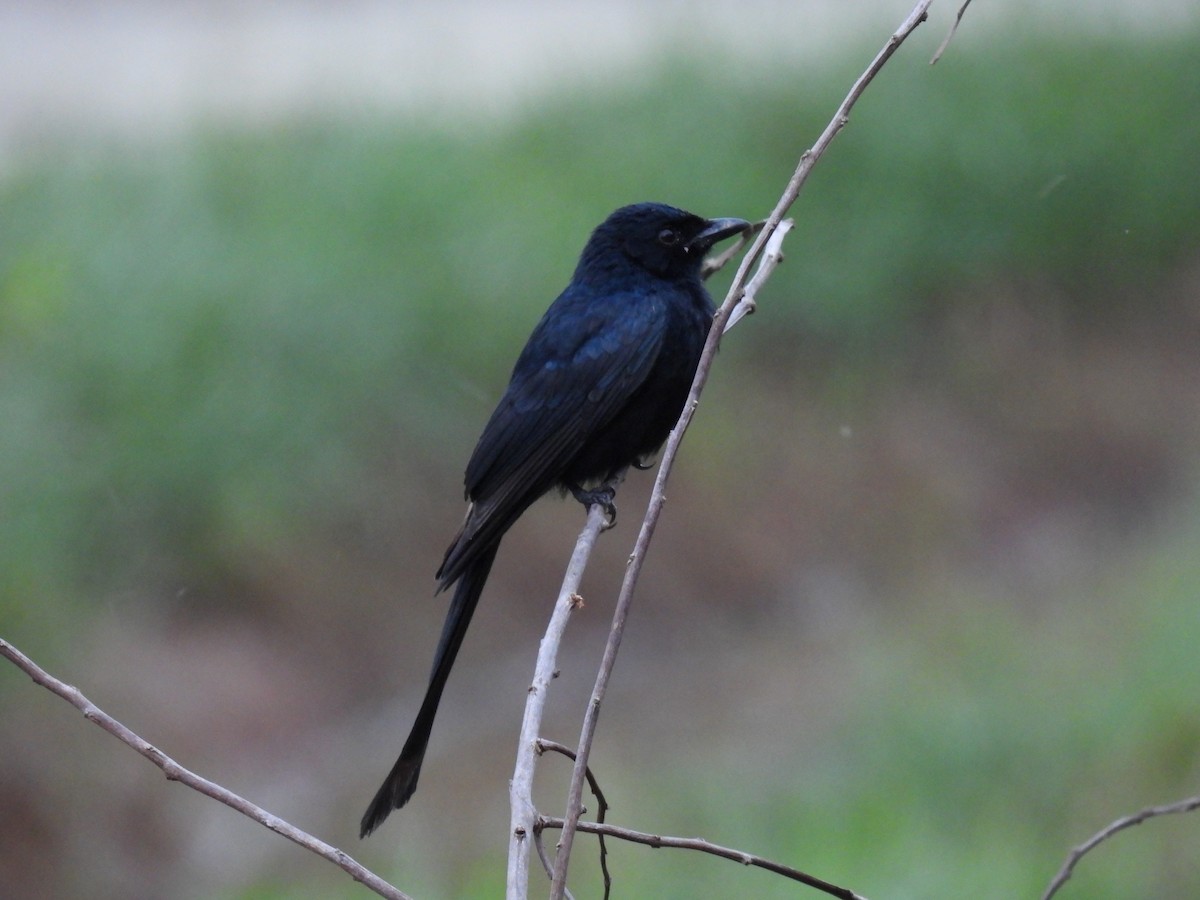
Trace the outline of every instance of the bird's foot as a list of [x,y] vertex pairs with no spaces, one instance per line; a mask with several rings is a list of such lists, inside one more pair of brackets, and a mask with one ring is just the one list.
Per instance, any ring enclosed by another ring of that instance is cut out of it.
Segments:
[[578,485],[568,485],[569,489],[575,498],[588,509],[597,505],[603,508],[605,515],[603,530],[608,530],[616,524],[617,512],[614,501],[615,497],[615,485],[606,484],[592,489],[585,489]]

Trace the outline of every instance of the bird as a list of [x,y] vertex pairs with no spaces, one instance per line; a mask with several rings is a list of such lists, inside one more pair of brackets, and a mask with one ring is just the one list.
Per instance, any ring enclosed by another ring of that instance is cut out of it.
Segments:
[[686,401],[716,308],[700,277],[705,253],[715,244],[751,227],[740,218],[705,218],[662,203],[644,202],[618,208],[593,230],[583,249],[570,282],[544,313],[517,359],[507,387],[478,440],[465,470],[466,517],[436,573],[437,592],[455,586],[435,654],[427,688],[402,752],[360,820],[360,839],[369,835],[413,796],[443,690],[505,533],[533,502],[557,487],[586,505],[599,504],[615,520],[615,480],[631,466],[642,468],[666,440]]

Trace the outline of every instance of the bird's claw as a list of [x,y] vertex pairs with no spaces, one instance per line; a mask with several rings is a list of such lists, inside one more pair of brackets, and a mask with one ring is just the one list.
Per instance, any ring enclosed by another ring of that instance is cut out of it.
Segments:
[[569,488],[575,499],[589,509],[593,506],[600,506],[605,514],[605,520],[601,530],[608,530],[616,524],[617,512],[614,501],[615,495],[615,487],[607,485],[592,489],[585,489],[577,485],[571,485]]

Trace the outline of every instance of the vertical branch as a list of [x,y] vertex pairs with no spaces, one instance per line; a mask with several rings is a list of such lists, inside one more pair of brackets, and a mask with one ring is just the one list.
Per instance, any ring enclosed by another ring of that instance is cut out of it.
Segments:
[[538,741],[548,687],[556,675],[557,652],[571,613],[580,603],[578,588],[592,549],[605,523],[605,509],[597,503],[589,508],[586,524],[578,539],[567,569],[547,630],[540,644],[533,679],[529,688],[518,745],[516,763],[510,787],[511,824],[509,844],[506,897],[510,900],[524,900],[528,895],[530,853],[537,816],[532,797],[533,778],[538,754]]
[[920,0],[853,85],[832,119],[813,146],[802,154],[798,165],[765,225],[739,266],[726,298],[717,311],[684,409],[665,446],[648,508],[631,554],[614,613],[611,629],[591,696],[585,712],[557,853],[550,897],[554,900],[562,900],[566,887],[570,855],[581,812],[583,784],[600,709],[620,645],[641,568],[665,500],[665,488],[682,438],[691,421],[705,385],[727,321],[743,295],[749,272],[798,195],[816,163],[847,122],[852,108],[871,81],[900,45],[925,19],[932,0]]

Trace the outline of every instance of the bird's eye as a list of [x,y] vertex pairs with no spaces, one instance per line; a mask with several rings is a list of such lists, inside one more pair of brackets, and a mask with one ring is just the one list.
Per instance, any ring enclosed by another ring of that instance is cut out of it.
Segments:
[[660,244],[668,247],[673,246],[679,242],[680,237],[679,233],[672,229],[668,228],[660,231],[657,237]]

